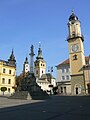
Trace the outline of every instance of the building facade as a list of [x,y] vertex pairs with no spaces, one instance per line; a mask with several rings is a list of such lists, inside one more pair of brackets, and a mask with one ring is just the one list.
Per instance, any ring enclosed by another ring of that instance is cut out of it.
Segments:
[[66,60],[58,65],[56,66],[57,70],[57,80],[58,92],[61,94],[71,94],[71,82],[70,69],[69,59]]
[[16,71],[16,61],[14,56],[13,49],[10,57],[8,60],[9,61],[0,60],[0,95],[6,94],[4,95],[10,95],[15,92],[16,82],[15,83]]
[[57,86],[56,85],[56,79],[50,74],[52,73],[46,73],[46,63],[43,57],[42,52],[41,45],[39,42],[38,56],[37,56],[35,61],[34,64],[34,72],[36,79],[37,84],[41,87],[42,90],[47,92],[48,94],[52,94],[53,92],[52,91],[53,87]]
[[47,74],[43,74],[39,80],[37,82],[39,86],[40,86],[42,90],[47,92],[49,94],[55,94],[53,92],[53,88],[56,87],[56,79],[49,73],[45,73]]
[[[57,70],[57,77],[56,81],[57,79],[58,92],[61,94],[67,95],[71,95],[72,94],[71,91],[71,75],[70,64],[70,60],[68,59],[64,61],[56,66]],[[89,63],[90,59],[90,56],[86,56],[85,59],[85,65],[83,67],[84,75],[83,73],[84,77],[85,87],[85,92],[86,94],[90,94],[90,61]],[[76,94],[75,92],[74,96]],[[79,92],[78,94],[80,94]]]

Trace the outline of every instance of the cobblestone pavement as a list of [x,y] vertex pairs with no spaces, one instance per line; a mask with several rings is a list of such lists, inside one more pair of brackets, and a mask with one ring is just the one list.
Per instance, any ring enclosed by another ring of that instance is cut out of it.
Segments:
[[90,96],[53,96],[51,99],[47,100],[30,100],[16,100],[4,98],[0,98],[0,120],[32,120],[90,120]]

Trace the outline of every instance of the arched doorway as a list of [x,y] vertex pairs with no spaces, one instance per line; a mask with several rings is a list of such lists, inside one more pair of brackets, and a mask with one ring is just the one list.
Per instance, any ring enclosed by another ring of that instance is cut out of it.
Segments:
[[76,87],[76,94],[78,94],[78,87]]
[[79,85],[75,85],[74,90],[74,94],[79,95],[77,94],[81,94],[81,85],[77,84]]

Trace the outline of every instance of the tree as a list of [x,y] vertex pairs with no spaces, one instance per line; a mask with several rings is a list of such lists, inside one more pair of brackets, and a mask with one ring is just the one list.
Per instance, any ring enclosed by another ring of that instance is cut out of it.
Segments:
[[3,93],[4,96],[4,92],[8,89],[5,87],[1,87],[1,90]]

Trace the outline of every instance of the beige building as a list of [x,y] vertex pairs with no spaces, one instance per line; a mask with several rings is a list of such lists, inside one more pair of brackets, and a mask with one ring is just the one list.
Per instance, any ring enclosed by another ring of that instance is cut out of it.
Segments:
[[[9,61],[0,60],[0,95],[6,94],[4,95],[10,95],[15,92],[15,88],[14,90],[16,83],[15,82],[16,70],[16,66],[15,62],[16,62],[13,52],[13,49],[10,57],[8,60]],[[4,90],[6,91],[3,91]]]

